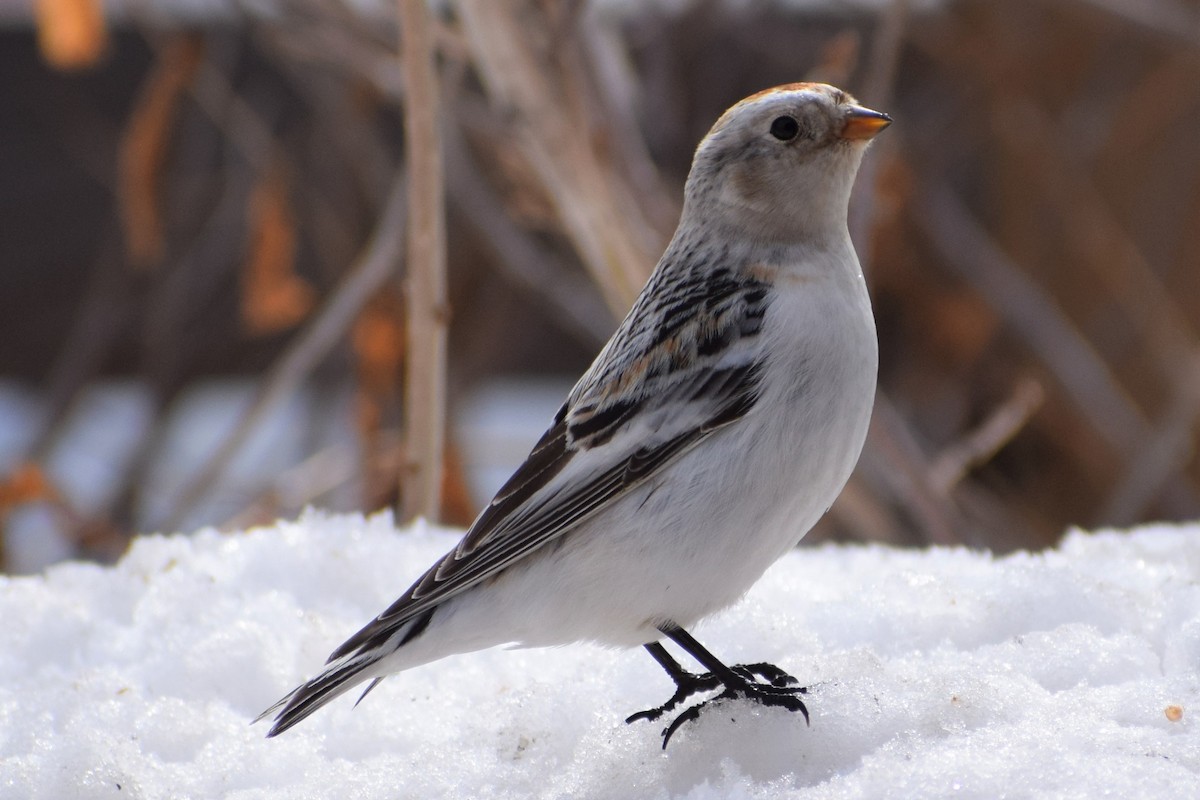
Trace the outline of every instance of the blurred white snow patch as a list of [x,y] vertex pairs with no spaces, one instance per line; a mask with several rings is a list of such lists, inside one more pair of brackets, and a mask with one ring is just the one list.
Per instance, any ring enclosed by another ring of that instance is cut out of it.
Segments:
[[64,563],[37,577],[0,578],[0,798],[451,798],[800,798],[1197,797],[1200,789],[1200,527],[1147,527],[1128,533],[1071,533],[1057,551],[1000,558],[960,549],[921,551],[829,546],[795,552],[776,565],[742,603],[694,632],[726,661],[775,661],[809,685],[810,727],[797,715],[744,703],[718,705],[678,732],[665,755],[660,749],[661,723],[623,724],[627,714],[663,702],[674,688],[647,655],[579,645],[547,650],[497,650],[457,657],[392,677],[356,709],[348,695],[273,741],[248,721],[320,666],[328,652],[393,600],[458,536],[420,524],[398,533],[389,516],[330,516],[310,512],[298,520],[242,533],[140,538],[116,567]]
[[494,496],[504,483],[523,462],[567,397],[573,385],[571,378],[526,378],[495,379],[482,384],[469,394],[454,415],[457,422],[456,438],[462,448],[465,473],[473,497],[486,499]]
[[[136,446],[148,427],[153,400],[149,390],[132,382],[115,381],[83,390],[58,427],[40,463],[54,487],[66,497],[69,506],[81,514],[91,513],[108,502],[119,492],[121,476],[136,454]],[[64,535],[64,522],[59,511],[47,503],[36,502],[18,505],[1,530],[7,552],[7,566],[15,572],[32,572],[69,556],[73,549]],[[13,381],[0,380],[0,475],[16,467],[32,445],[47,412],[42,395]]]

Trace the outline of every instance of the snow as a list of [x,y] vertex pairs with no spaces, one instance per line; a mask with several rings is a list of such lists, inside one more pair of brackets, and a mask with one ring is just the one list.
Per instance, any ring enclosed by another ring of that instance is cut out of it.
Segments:
[[677,733],[665,754],[660,748],[660,723],[623,724],[625,715],[663,702],[674,687],[642,651],[610,651],[582,644],[550,650],[494,650],[449,659],[390,678],[358,707],[346,696],[272,741],[250,719],[322,664],[328,652],[396,597],[457,535],[420,525],[398,532],[388,515],[339,517],[308,511],[299,520],[241,533],[141,537],[115,567],[66,562],[34,577],[0,578],[0,798],[542,798],[1197,797],[1200,788],[1200,552],[1200,526],[1156,526],[1130,532],[1070,533],[1056,551],[999,558],[963,549],[907,551],[874,546],[829,546],[797,551],[779,562],[740,604],[692,632],[726,661],[773,660],[808,684],[811,725],[784,711],[739,703],[720,705]]

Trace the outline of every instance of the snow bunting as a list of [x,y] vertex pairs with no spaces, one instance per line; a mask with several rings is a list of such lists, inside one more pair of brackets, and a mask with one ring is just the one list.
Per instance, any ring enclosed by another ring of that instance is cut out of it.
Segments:
[[[760,92],[729,108],[699,145],[693,160],[678,229],[631,311],[571,392],[534,449],[453,549],[434,565],[390,607],[334,651],[322,673],[295,689],[259,717],[276,716],[269,737],[285,731],[342,693],[367,680],[367,694],[386,675],[445,657],[498,645],[549,646],[585,640],[618,647],[643,646],[675,683],[678,691],[662,706],[635,714],[627,720],[656,719],[698,692],[721,692],[681,713],[663,732],[663,748],[676,730],[714,701],[742,698],[807,714],[796,680],[773,664],[725,665],[685,631],[689,625],[739,600],[775,560],[794,547],[836,498],[859,458],[877,384],[877,342],[868,293],[846,226],[850,189],[868,142],[892,121],[831,86],[801,82]],[[687,672],[660,642],[670,639],[708,671]]]

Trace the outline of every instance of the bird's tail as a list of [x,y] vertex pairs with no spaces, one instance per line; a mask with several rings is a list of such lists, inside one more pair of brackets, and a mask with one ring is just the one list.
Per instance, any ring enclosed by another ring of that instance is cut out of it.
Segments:
[[[424,633],[434,615],[434,609],[426,609],[415,616],[404,613],[400,603],[409,599],[407,595],[335,650],[321,673],[298,687],[262,713],[253,722],[274,716],[275,720],[267,736],[274,737],[295,725],[329,702],[366,680],[374,678],[359,698],[359,703],[382,679],[379,670],[373,668]],[[428,656],[423,659],[408,658],[403,669],[429,660]],[[392,668],[381,672],[395,671],[398,667],[393,661]]]
[[[274,714],[275,719],[267,735],[268,738],[276,736],[292,727],[332,700],[371,677],[369,668],[377,663],[378,657],[370,653],[359,652],[333,662],[320,674],[295,689],[257,717],[254,724]],[[376,676],[359,699],[366,696],[383,678]]]

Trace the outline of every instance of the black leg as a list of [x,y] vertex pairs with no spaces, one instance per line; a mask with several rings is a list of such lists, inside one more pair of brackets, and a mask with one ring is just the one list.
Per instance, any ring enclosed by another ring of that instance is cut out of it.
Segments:
[[720,679],[727,686],[741,678],[753,682],[756,674],[777,687],[789,686],[798,683],[795,678],[775,665],[763,662],[727,667],[681,627],[673,626],[659,629]]
[[694,694],[714,690],[722,684],[719,677],[710,673],[699,675],[687,672],[666,650],[661,644],[656,642],[643,645],[649,654],[661,665],[677,686],[677,691],[667,702],[658,707],[635,713],[626,719],[627,724],[643,719],[653,721],[672,709]]
[[[627,719],[627,723],[643,719],[653,721],[698,692],[711,691],[724,686],[723,692],[684,711],[663,731],[663,748],[665,749],[671,737],[684,723],[698,718],[701,710],[708,705],[724,699],[748,698],[768,706],[782,707],[803,713],[807,724],[808,712],[803,702],[795,695],[805,693],[807,689],[794,685],[798,682],[783,670],[768,663],[727,666],[705,648],[681,627],[672,624],[660,626],[659,630],[692,656],[710,672],[700,674],[688,673],[658,642],[646,644],[645,649],[664,669],[678,687],[676,693],[662,706],[633,714]],[[768,683],[759,681],[760,677]]]
[[647,651],[664,669],[673,680],[677,683],[682,679],[687,677],[691,674],[685,671],[676,659],[673,658],[670,654],[659,642],[654,642],[643,645]]

